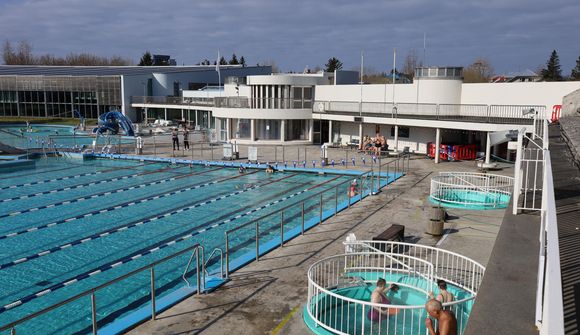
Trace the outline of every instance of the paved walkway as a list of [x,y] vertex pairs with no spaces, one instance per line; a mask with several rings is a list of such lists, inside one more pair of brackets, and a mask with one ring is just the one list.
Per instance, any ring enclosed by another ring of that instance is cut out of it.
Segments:
[[[129,334],[272,334],[309,334],[302,320],[302,311],[307,295],[307,271],[310,265],[317,260],[343,252],[342,242],[349,232],[354,232],[359,239],[368,239],[393,223],[405,224],[406,241],[439,246],[468,256],[483,264],[487,264],[505,210],[470,211],[460,210],[449,210],[452,219],[446,226],[446,235],[440,239],[423,233],[431,205],[427,199],[431,177],[438,171],[474,171],[474,162],[446,163],[435,165],[432,161],[417,157],[411,161],[411,172],[378,195],[366,199],[288,243],[285,247],[276,250],[231,275],[231,281],[212,293],[189,298],[158,316],[158,320],[146,322],[133,330]],[[514,169],[508,168],[500,173],[510,174]]]

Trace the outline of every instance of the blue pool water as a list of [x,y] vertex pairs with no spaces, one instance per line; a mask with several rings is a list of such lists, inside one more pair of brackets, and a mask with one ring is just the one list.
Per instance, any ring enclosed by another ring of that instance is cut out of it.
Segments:
[[[63,148],[84,147],[91,146],[95,138],[89,132],[80,132],[71,126],[57,125],[31,125],[29,131],[24,123],[19,125],[12,125],[0,126],[0,142],[15,147],[23,149],[31,148],[40,148],[48,146],[48,139],[51,143],[51,147]],[[134,139],[129,137],[104,137],[102,136],[96,139],[98,145],[108,144],[119,145],[134,143]]]
[[[318,319],[333,328],[349,334],[360,334],[362,321],[365,321],[364,334],[427,334],[423,323],[427,315],[424,308],[411,309],[386,317],[381,321],[381,325],[362,319],[368,317],[370,307],[366,305],[362,311],[363,305],[346,305],[328,295],[320,295],[319,300]],[[412,287],[431,287],[433,291],[437,291],[433,284],[416,277],[411,278],[403,274],[395,273],[380,274],[388,283],[407,284],[411,287],[401,286],[397,293],[389,292],[388,297],[393,305],[423,306],[429,298],[425,293]],[[336,289],[332,292],[348,298],[370,302],[372,293],[376,286],[372,285],[364,285]],[[455,306],[453,310],[458,320],[459,333],[463,332],[473,305],[473,300],[468,300]],[[322,335],[333,334],[322,327],[317,327],[314,321],[309,315],[305,305],[304,314],[304,320],[307,325],[315,334]],[[448,284],[448,291],[455,295],[456,301],[471,297],[472,294],[458,287]],[[367,281],[376,281],[379,276],[375,273],[357,273]]]
[[510,194],[484,192],[473,190],[447,190],[440,195],[443,201],[436,200],[430,197],[430,200],[435,203],[439,203],[444,207],[468,209],[478,210],[487,209],[502,209],[506,208],[510,200]]
[[[0,326],[61,301],[198,243],[205,247],[206,257],[215,247],[224,249],[224,232],[281,208],[296,204],[284,211],[284,230],[289,233],[301,228],[301,202],[305,202],[305,220],[317,220],[320,214],[319,197],[308,197],[322,191],[324,216],[334,211],[336,193],[339,205],[347,202],[347,187],[353,176],[289,172],[266,174],[261,170],[251,170],[241,176],[236,169],[213,166],[171,164],[151,161],[98,159],[88,160],[60,158],[38,159],[35,169],[9,171],[0,174],[0,281],[3,285],[0,294]],[[96,292],[98,326],[103,329],[148,304],[150,298],[149,273],[146,271]],[[18,334],[44,334],[89,333],[91,324],[90,301],[87,296],[16,327]],[[186,253],[155,267],[157,299],[167,297],[184,288],[185,284],[181,277],[190,255]],[[248,255],[255,250],[255,231],[252,227],[234,232],[229,238],[231,270],[249,261]],[[267,218],[260,222],[260,251],[279,241],[280,218]],[[209,274],[216,273],[220,264],[214,260],[209,262]],[[196,287],[195,268],[186,273],[190,283]]]

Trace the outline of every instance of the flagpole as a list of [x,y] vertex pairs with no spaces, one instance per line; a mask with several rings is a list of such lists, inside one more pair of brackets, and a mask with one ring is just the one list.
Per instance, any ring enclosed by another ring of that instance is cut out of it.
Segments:
[[216,65],[216,70],[218,73],[218,88],[220,98],[222,96],[221,87],[221,81],[220,64],[220,56],[219,49],[218,49]]

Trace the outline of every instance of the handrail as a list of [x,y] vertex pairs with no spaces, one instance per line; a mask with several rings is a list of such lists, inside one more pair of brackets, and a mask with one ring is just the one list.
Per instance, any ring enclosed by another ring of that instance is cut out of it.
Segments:
[[[417,249],[422,249],[437,253],[438,252],[442,252],[462,259],[474,265],[480,271],[485,271],[485,267],[480,263],[462,255],[451,251],[430,246],[426,245],[405,242],[385,241],[376,241],[360,240],[356,240],[359,242],[366,242],[370,243],[390,245],[391,247],[396,246],[400,246]],[[458,283],[453,283],[455,284],[471,292],[471,291],[468,287],[462,286]]]
[[[201,291],[202,285],[200,281],[200,275],[199,270],[200,258],[201,258],[201,262],[203,265],[204,250],[203,246],[199,245],[198,248],[195,248],[192,253],[186,266],[182,275],[182,279],[186,282],[188,287],[190,287],[191,286],[189,282],[186,277],[186,275],[188,271],[194,256],[198,256],[196,258],[196,266],[198,270],[197,272],[198,294]],[[205,283],[205,279],[204,277],[203,283]],[[200,255],[200,248],[201,250],[201,257]]]
[[207,270],[207,265],[212,258],[215,253],[219,251],[220,259],[220,277],[223,278],[224,269],[223,262],[223,250],[220,248],[215,247],[213,250],[207,258],[207,259],[203,265],[202,264],[203,271],[205,275],[209,276],[209,272]]
[[[430,275],[430,278],[420,273],[419,271],[415,270],[410,266],[401,261],[397,260],[392,256],[389,255],[395,255],[399,256],[403,254],[390,253],[376,248],[371,245],[371,244],[366,241],[360,241],[344,241],[343,244],[346,245],[362,245],[377,253],[383,254],[388,258],[392,260],[420,276],[429,281],[433,281],[433,268]],[[350,252],[346,254],[351,254]]]
[[[423,309],[425,305],[400,305],[392,304],[374,303],[367,301],[360,300],[337,294],[323,287],[311,278],[312,270],[316,265],[334,258],[339,258],[355,254],[376,254],[374,253],[364,253],[360,253],[340,254],[325,258],[314,263],[310,267],[308,271],[309,282],[318,288],[324,291],[324,293],[338,298],[342,300],[371,306],[388,308],[407,309],[415,309],[419,308]],[[472,292],[472,296],[460,300],[456,300],[442,304],[445,306],[457,305],[463,302],[475,299],[476,293]],[[398,285],[411,287],[410,285],[397,283]],[[413,258],[417,257],[408,256],[406,257]],[[412,288],[420,290],[419,288],[414,287]],[[407,256],[405,255],[399,255],[402,256]],[[422,261],[426,262],[425,260]]]
[[[95,293],[100,290],[111,285],[148,269],[152,270],[156,266],[167,261],[185,253],[191,250],[196,249],[201,245],[196,244],[186,248],[152,263],[139,268],[119,277],[113,279],[77,294],[67,299],[42,309],[19,319],[11,322],[0,327],[0,331],[11,329],[22,323],[37,317],[85,296],[90,295],[94,296]],[[96,334],[96,308],[93,308],[92,312],[93,322],[93,333]],[[154,276],[152,271],[152,281],[154,281]],[[154,306],[154,297],[152,294],[153,304]],[[153,316],[155,315],[155,311],[153,311]]]

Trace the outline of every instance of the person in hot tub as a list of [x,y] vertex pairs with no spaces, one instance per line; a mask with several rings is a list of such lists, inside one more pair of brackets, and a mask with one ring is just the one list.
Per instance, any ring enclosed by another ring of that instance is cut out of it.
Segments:
[[[387,292],[392,291],[393,293],[397,293],[399,286],[395,284],[391,284],[387,289],[385,279],[379,278],[377,282],[375,290],[371,293],[371,303],[384,304],[391,304],[390,300],[387,296]],[[378,322],[385,319],[390,315],[396,314],[398,311],[398,309],[390,308],[381,308],[372,306],[367,315],[369,319],[374,322]]]

